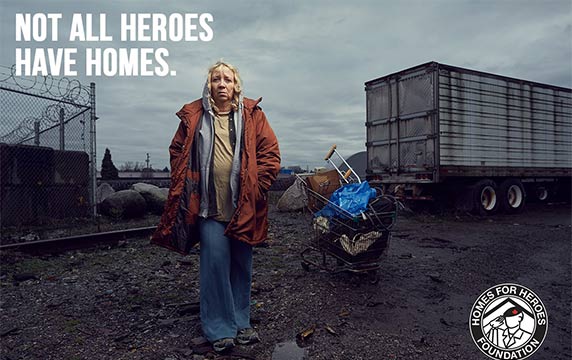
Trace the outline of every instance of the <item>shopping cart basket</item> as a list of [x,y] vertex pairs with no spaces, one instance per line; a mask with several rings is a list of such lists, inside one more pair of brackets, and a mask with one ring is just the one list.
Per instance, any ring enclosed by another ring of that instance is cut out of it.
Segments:
[[[307,246],[301,253],[303,267],[307,270],[312,266],[334,273],[345,271],[368,274],[372,282],[376,282],[378,278],[378,271],[381,266],[381,257],[388,248],[391,236],[391,230],[396,220],[398,202],[394,197],[381,194],[381,189],[375,189],[365,207],[357,213],[348,211],[337,201],[330,201],[334,192],[342,190],[344,186],[363,185],[369,188],[369,184],[362,184],[360,179],[347,164],[351,177],[338,169],[299,179],[302,184],[307,196],[307,204],[313,235]],[[333,257],[335,264],[331,265]],[[353,183],[347,180],[352,179]]]

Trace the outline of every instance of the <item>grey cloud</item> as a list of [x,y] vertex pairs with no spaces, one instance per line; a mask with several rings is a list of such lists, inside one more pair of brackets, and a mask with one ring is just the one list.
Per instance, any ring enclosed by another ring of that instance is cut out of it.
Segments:
[[[412,66],[432,60],[459,66],[568,87],[572,85],[571,3],[567,1],[372,1],[348,2],[342,1],[290,1],[202,2],[173,1],[158,3],[127,1],[98,3],[97,8],[74,2],[41,3],[4,2],[0,16],[3,48],[0,64],[13,64],[14,48],[21,45],[14,41],[14,12],[57,11],[69,16],[73,12],[106,12],[108,16],[108,31],[117,37],[113,43],[98,44],[102,47],[141,46],[166,47],[169,51],[168,65],[177,71],[177,77],[129,78],[78,78],[84,82],[95,81],[97,85],[98,153],[109,147],[116,163],[144,160],[148,151],[156,168],[168,166],[168,146],[178,122],[174,114],[184,104],[200,96],[208,66],[221,57],[237,65],[244,79],[246,97],[264,97],[262,105],[280,141],[284,165],[319,166],[324,164],[323,156],[334,142],[342,153],[347,156],[365,149],[365,101],[364,82]],[[118,41],[120,12],[211,12],[214,17],[214,39],[209,43],[124,43]],[[58,46],[69,46],[64,41]],[[93,46],[88,43],[74,45]]]

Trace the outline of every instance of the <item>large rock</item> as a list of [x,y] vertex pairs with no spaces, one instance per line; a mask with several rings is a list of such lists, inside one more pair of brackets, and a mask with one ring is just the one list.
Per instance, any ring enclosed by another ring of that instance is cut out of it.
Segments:
[[161,214],[163,210],[168,194],[168,190],[166,195],[165,191],[154,185],[143,183],[137,183],[133,185],[132,184],[131,189],[136,191],[142,195],[146,202],[148,210],[156,214]]
[[109,196],[114,193],[115,193],[115,190],[107,183],[101,183],[96,190],[96,203],[99,204]]
[[279,200],[277,204],[277,209],[282,212],[291,211],[295,211],[303,209],[307,203],[307,197],[306,192],[301,180],[298,177],[293,184],[285,191]]
[[116,218],[129,218],[142,217],[146,211],[146,202],[143,196],[138,192],[134,190],[121,190],[110,195],[106,198],[103,201],[99,206],[99,210],[101,214]]

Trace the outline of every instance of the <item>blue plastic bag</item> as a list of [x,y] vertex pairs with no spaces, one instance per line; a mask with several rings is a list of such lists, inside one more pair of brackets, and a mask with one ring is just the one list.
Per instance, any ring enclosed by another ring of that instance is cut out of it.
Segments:
[[[334,192],[329,199],[330,202],[321,210],[315,213],[315,216],[332,217],[348,217],[348,215],[355,217],[359,215],[366,210],[370,199],[376,197],[376,190],[369,187],[369,182],[365,181],[361,183],[353,183],[345,185]],[[347,212],[340,211],[337,207],[341,208]]]

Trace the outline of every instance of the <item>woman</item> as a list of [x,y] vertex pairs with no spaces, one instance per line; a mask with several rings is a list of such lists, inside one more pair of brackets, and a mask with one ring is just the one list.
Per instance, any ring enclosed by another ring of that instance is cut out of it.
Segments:
[[184,254],[188,253],[191,247],[200,242],[200,309],[203,333],[217,352],[222,352],[235,346],[235,340],[241,344],[249,344],[260,340],[250,323],[250,297],[252,266],[252,246],[263,242],[267,235],[267,192],[276,177],[280,167],[280,157],[277,139],[259,105],[261,98],[253,100],[242,97],[241,81],[237,69],[229,63],[219,61],[210,67],[202,98],[184,106],[177,114],[181,121],[170,146],[171,184],[169,195],[160,223],[152,238],[152,242]]

